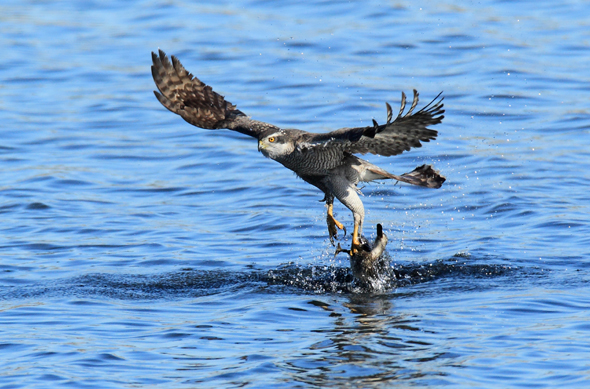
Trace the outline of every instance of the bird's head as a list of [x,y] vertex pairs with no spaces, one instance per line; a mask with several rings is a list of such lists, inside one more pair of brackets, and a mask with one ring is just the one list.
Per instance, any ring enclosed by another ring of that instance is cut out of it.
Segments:
[[274,159],[278,159],[282,156],[285,156],[293,151],[293,144],[292,140],[285,131],[279,131],[274,133],[264,136],[259,139],[258,146],[258,150],[264,155],[269,158]]

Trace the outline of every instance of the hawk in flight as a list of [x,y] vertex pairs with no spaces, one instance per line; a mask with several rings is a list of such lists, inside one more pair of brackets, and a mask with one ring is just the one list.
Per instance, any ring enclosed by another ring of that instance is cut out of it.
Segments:
[[191,124],[204,129],[229,129],[256,138],[258,142],[258,150],[265,156],[278,162],[295,172],[298,177],[321,190],[325,196],[323,200],[327,205],[327,221],[329,236],[333,245],[338,229],[347,229],[333,217],[333,202],[335,197],[353,213],[354,225],[350,255],[356,253],[361,244],[360,239],[364,217],[364,207],[359,195],[358,183],[376,180],[391,179],[427,188],[439,188],[446,179],[429,165],[421,165],[411,172],[400,175],[392,174],[354,155],[370,153],[385,156],[397,155],[435,139],[438,132],[427,128],[441,122],[444,117],[442,98],[437,98],[421,109],[414,112],[418,102],[418,94],[415,89],[411,108],[405,114],[406,96],[402,91],[401,107],[398,115],[394,120],[391,107],[387,102],[387,124],[379,125],[374,119],[372,127],[344,128],[327,133],[312,133],[295,129],[283,129],[274,125],[251,119],[207,85],[187,71],[176,57],[172,56],[170,61],[164,52],[159,49],[159,54],[152,53],[152,75],[159,92],[153,92],[162,105]]

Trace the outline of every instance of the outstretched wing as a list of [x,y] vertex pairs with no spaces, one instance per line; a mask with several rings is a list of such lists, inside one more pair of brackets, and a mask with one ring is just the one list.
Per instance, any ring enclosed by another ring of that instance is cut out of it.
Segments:
[[426,127],[440,123],[444,117],[443,98],[439,98],[442,92],[427,105],[415,113],[413,112],[419,102],[418,93],[415,89],[412,104],[408,112],[404,114],[406,99],[405,93],[402,92],[401,106],[398,116],[392,121],[393,115],[391,107],[387,102],[387,124],[379,125],[373,119],[373,126],[354,128],[345,128],[323,134],[310,134],[299,146],[299,150],[322,148],[326,149],[335,148],[352,153],[364,154],[369,153],[385,156],[390,156],[400,154],[413,148],[421,147],[421,143],[436,139],[438,132]]
[[270,124],[252,120],[239,110],[222,96],[213,91],[211,87],[205,84],[186,70],[177,58],[172,56],[172,63],[163,51],[159,49],[159,55],[152,52],[152,75],[159,92],[153,91],[156,97],[164,107],[180,116],[189,123],[198,127],[206,129],[216,129],[227,128],[259,139],[265,133],[278,131],[279,128]]

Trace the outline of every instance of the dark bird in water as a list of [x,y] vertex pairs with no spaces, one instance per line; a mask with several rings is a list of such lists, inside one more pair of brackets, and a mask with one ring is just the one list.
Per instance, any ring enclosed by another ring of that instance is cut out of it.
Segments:
[[377,223],[377,235],[372,245],[362,237],[362,245],[354,251],[342,250],[339,243],[336,253],[345,252],[350,255],[350,265],[352,272],[354,278],[364,286],[373,287],[387,271],[386,269],[388,264],[383,255],[388,241],[387,237],[383,232],[382,225]]
[[364,207],[359,195],[358,182],[391,179],[423,187],[439,188],[445,180],[431,165],[421,165],[411,172],[400,175],[392,174],[354,155],[370,153],[385,156],[397,155],[412,148],[421,147],[421,143],[436,139],[437,132],[426,127],[440,123],[444,117],[443,103],[440,94],[426,106],[415,112],[419,96],[415,89],[411,108],[405,114],[406,96],[402,93],[400,113],[394,119],[391,107],[387,102],[387,124],[379,125],[374,119],[372,126],[340,129],[327,133],[312,133],[296,129],[283,129],[271,124],[251,119],[224,98],[186,70],[176,57],[172,55],[171,62],[161,49],[158,54],[152,53],[152,75],[159,92],[153,92],[161,104],[169,110],[179,115],[188,123],[204,129],[228,129],[256,138],[258,142],[258,150],[265,156],[278,162],[295,172],[297,176],[322,191],[327,205],[327,221],[329,236],[333,244],[339,228],[345,231],[343,224],[335,219],[333,213],[333,202],[335,197],[352,212],[354,220],[351,255],[358,251],[361,245],[359,238],[362,231],[364,216]]

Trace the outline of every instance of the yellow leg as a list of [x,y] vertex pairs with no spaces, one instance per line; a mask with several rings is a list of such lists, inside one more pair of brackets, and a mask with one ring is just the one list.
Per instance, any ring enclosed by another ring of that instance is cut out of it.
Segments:
[[353,255],[358,251],[358,247],[362,246],[358,237],[359,229],[359,224],[355,223],[352,237],[351,254],[352,255]]
[[334,245],[334,239],[337,235],[337,229],[340,229],[344,231],[344,234],[346,234],[346,230],[342,223],[341,223],[334,218],[333,211],[333,204],[328,204],[327,218],[327,222],[330,240],[333,245]]
[[355,224],[352,239],[351,249],[350,250],[346,250],[341,248],[340,244],[338,244],[335,254],[335,256],[342,252],[346,253],[351,256],[355,256],[358,252],[361,246],[361,243],[358,236],[359,234],[359,224]]

